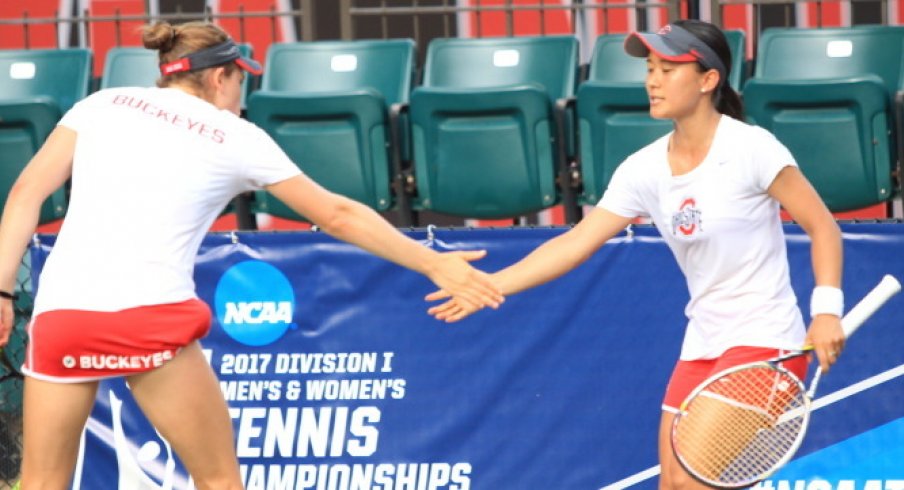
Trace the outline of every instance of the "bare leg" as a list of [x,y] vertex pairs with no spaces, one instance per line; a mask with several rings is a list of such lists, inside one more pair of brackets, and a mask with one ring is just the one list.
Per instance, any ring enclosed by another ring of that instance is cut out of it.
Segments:
[[78,453],[81,433],[93,406],[98,386],[98,382],[76,383],[54,383],[27,377],[24,386],[23,449],[21,488],[29,490],[63,490],[69,488]]
[[128,380],[135,399],[152,424],[172,446],[191,475],[198,490],[240,490],[242,486],[234,443],[232,422],[217,380],[198,344],[194,342],[183,349],[175,358],[156,370],[132,376]]
[[659,456],[661,467],[660,485],[659,486],[660,490],[696,490],[711,489],[706,485],[702,484],[687,473],[677,460],[672,449],[671,444],[670,436],[673,420],[675,416],[672,412],[663,411],[661,421],[659,435]]
[[[771,427],[771,417],[754,407],[746,408],[735,406],[704,396],[697,396],[693,402],[693,413],[684,419],[677,434],[677,439],[681,445],[681,453],[684,460],[701,477],[712,480],[719,480],[723,473],[748,446],[759,429]],[[661,428],[660,445],[666,444],[672,463],[671,475],[674,482],[682,482],[682,474],[687,475],[671,450],[669,437],[671,422],[675,415],[669,414],[669,427]],[[663,458],[663,450],[661,446],[659,455]],[[695,488],[684,486],[680,483],[681,488]]]

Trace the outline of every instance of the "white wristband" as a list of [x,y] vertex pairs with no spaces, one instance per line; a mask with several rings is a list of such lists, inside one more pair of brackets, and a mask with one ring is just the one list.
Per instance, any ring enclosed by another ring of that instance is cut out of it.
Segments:
[[820,314],[829,314],[841,317],[844,310],[844,298],[842,290],[838,288],[830,286],[817,286],[812,290],[810,312],[811,319]]

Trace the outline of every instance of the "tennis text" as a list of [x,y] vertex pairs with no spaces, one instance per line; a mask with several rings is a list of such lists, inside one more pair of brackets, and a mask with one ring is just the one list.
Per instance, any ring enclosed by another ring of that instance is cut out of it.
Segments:
[[230,414],[237,422],[237,451],[239,457],[263,458],[326,457],[339,457],[345,455],[356,457],[370,456],[377,450],[380,433],[377,426],[383,416],[380,409],[373,406],[351,407],[290,407],[286,408],[270,407],[254,407],[230,408]]
[[382,490],[399,489],[422,490],[470,490],[470,474],[472,470],[470,463],[403,463],[401,464],[340,464],[328,465],[324,464],[276,465],[241,465],[242,478],[247,490],[283,489],[367,489]]

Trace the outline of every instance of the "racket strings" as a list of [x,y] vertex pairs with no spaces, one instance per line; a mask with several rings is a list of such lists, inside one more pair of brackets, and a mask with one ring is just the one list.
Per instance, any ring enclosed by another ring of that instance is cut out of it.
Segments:
[[736,371],[711,383],[690,400],[681,414],[674,429],[674,442],[677,454],[688,471],[706,481],[728,485],[741,485],[759,480],[774,469],[795,446],[806,422],[805,393],[798,380],[784,372],[767,366],[751,367]]

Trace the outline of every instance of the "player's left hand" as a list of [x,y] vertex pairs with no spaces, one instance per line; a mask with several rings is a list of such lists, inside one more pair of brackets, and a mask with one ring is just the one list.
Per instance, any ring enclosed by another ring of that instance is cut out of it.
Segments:
[[7,344],[15,319],[14,315],[13,302],[11,299],[4,298],[0,298],[0,347],[1,347]]
[[844,347],[845,343],[845,337],[839,317],[829,314],[817,315],[812,321],[808,330],[806,340],[806,345],[812,346],[823,371],[828,371],[832,365],[836,362]]
[[[429,308],[427,313],[438,320],[450,323],[456,322],[465,318],[471,314],[478,311],[483,308],[476,305],[452,298],[442,304]],[[424,298],[428,301],[434,301],[450,297],[449,294],[442,290],[429,294]]]
[[[428,312],[438,319],[448,321],[456,321],[466,316],[485,307],[497,308],[505,299],[496,286],[490,279],[489,275],[472,267],[469,262],[485,257],[485,251],[457,251],[440,254],[440,258],[429,277],[440,289],[426,296],[427,301],[434,301],[449,298],[447,302],[437,307],[431,308]],[[443,313],[439,316],[431,312],[437,308],[442,308]],[[465,310],[467,314],[460,316]]]

